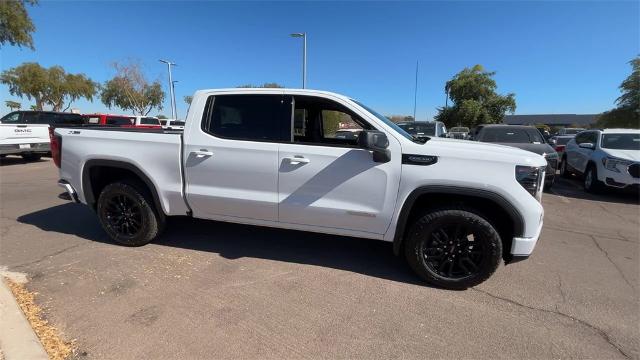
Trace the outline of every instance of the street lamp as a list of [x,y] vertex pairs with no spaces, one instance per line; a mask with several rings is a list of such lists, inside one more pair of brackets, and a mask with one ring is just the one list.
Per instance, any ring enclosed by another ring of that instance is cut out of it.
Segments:
[[172,119],[176,119],[175,97],[175,94],[173,88],[173,83],[171,70],[171,66],[177,66],[177,64],[167,60],[160,59],[159,61],[163,63],[167,64],[168,68],[169,79],[169,83],[171,102],[171,107]]
[[177,105],[175,101],[175,83],[179,82],[177,81],[179,80],[173,80],[172,83],[172,90],[171,88],[173,95],[173,100],[175,108],[175,117],[174,119],[178,120]]
[[302,89],[306,88],[306,76],[307,54],[307,37],[306,33],[293,33],[292,32],[291,37],[299,37],[303,38],[303,64],[302,85]]

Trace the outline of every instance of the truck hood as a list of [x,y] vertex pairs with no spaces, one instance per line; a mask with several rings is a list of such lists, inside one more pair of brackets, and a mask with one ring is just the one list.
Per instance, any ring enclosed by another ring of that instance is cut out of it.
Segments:
[[636,162],[640,162],[640,150],[626,150],[614,149],[610,149],[602,148],[603,152],[609,156],[621,159],[628,160]]
[[403,143],[402,148],[404,154],[415,154],[459,158],[468,160],[472,160],[508,163],[515,165],[542,166],[546,166],[547,162],[543,156],[527,151],[510,146],[499,145],[495,144],[478,142],[474,141],[432,137],[430,140],[423,144],[411,143],[412,142]]
[[536,144],[532,143],[498,143],[501,145],[509,146],[518,148],[535,153],[540,155],[547,154],[555,153],[555,150],[549,145],[545,143]]

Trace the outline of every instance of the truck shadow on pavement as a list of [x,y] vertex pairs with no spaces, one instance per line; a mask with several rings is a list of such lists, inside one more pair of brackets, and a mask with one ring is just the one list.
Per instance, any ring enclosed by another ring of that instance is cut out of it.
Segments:
[[8,157],[0,158],[0,167],[6,166],[17,165],[21,165],[39,162],[45,162],[49,159],[45,158],[35,161],[27,161],[25,160],[21,157],[7,156]]
[[[423,282],[412,272],[402,257],[396,257],[393,252],[391,243],[373,240],[287,230],[202,220],[185,217],[169,218],[166,230],[154,243],[158,245],[215,253],[229,260],[247,257],[287,262],[332,268],[399,282],[425,286]],[[19,217],[18,222],[33,225],[43,230],[72,235],[111,246],[118,246],[104,233],[94,212],[84,205],[68,203],[27,214]]]

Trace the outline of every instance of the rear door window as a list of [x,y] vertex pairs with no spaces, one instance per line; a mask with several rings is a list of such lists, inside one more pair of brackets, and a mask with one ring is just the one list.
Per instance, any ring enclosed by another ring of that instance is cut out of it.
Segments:
[[78,114],[75,114],[70,113],[66,114],[59,114],[59,117],[57,118],[55,123],[57,124],[72,125],[81,124],[84,122],[82,116]]
[[575,140],[576,143],[579,144],[583,143],[588,142],[588,134],[587,132],[583,132],[576,135]]
[[23,122],[29,124],[42,124],[40,117],[41,114],[37,112],[25,112],[23,115]]
[[283,95],[219,95],[209,98],[205,114],[206,120],[203,124],[203,130],[218,137],[242,140],[259,141],[286,141],[290,140],[283,131],[283,127],[290,122],[290,110],[286,111]]

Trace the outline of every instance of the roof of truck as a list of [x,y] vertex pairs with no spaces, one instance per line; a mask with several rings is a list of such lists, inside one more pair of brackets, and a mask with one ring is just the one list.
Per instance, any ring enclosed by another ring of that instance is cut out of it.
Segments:
[[244,93],[248,94],[255,93],[272,93],[270,94],[279,93],[287,94],[310,95],[327,95],[337,97],[348,100],[352,100],[350,97],[336,93],[326,91],[310,89],[282,88],[222,88],[220,89],[208,89],[200,90],[196,91],[196,94],[201,93],[231,93],[240,94]]

